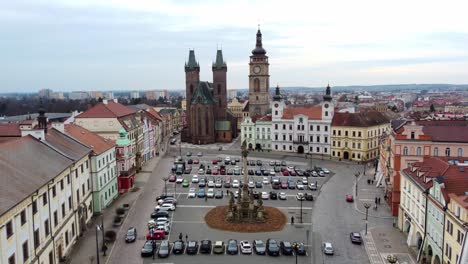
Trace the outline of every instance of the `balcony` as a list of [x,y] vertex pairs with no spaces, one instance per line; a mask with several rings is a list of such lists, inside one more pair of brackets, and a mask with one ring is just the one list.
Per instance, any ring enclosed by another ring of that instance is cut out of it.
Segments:
[[307,141],[294,140],[293,143],[294,144],[299,144],[306,145],[310,143]]

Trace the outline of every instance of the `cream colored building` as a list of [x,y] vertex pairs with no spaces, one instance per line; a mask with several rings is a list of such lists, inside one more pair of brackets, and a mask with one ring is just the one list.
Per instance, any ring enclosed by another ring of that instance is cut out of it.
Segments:
[[468,263],[468,243],[467,239],[468,231],[468,194],[460,195],[450,193],[448,195],[450,199],[445,215],[446,219],[446,225],[444,237],[445,239],[445,258],[448,262],[456,264],[457,263]]
[[92,185],[90,177],[90,166],[89,155],[91,150],[75,140],[54,129],[51,129],[39,140],[30,135],[17,140],[4,143],[0,145],[0,169],[2,173],[2,184],[0,188],[0,249],[0,263],[59,263],[70,251],[79,236],[85,229],[92,215]]
[[240,128],[243,120],[243,110],[245,103],[241,103],[237,98],[233,98],[229,104],[228,102],[228,109],[234,114],[237,119],[238,124],[237,127]]

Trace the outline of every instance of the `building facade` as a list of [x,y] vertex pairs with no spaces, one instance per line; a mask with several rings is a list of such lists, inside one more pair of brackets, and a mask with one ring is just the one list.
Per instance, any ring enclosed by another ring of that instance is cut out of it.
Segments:
[[135,155],[132,151],[132,147],[131,141],[127,138],[127,133],[124,129],[120,129],[120,138],[116,142],[116,159],[118,179],[118,189],[119,193],[123,193],[134,187],[136,171]]
[[444,232],[445,244],[444,253],[447,263],[468,263],[468,244],[467,240],[468,228],[468,196],[466,193],[460,194],[448,193],[449,201],[445,216],[446,222]]
[[383,114],[376,111],[366,111],[368,112],[346,113],[335,113],[331,124],[332,128],[331,141],[332,157],[348,160],[361,161],[365,162],[375,159],[379,156],[379,149],[381,138],[384,133],[389,133],[390,127],[390,120],[385,116]]
[[234,115],[237,119],[237,127],[240,128],[243,120],[243,113],[244,103],[239,101],[237,98],[233,98],[228,104],[228,108]]

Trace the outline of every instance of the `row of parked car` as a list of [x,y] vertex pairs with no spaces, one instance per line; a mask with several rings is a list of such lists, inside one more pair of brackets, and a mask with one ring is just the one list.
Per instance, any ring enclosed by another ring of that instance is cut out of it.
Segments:
[[279,242],[274,239],[267,239],[266,242],[259,240],[255,240],[251,243],[245,239],[239,242],[234,239],[229,239],[226,244],[224,241],[219,241],[203,240],[199,242],[194,240],[185,241],[180,239],[172,243],[166,240],[162,241],[159,246],[159,248],[155,248],[153,241],[147,240],[144,245],[141,252],[141,257],[150,257],[156,249],[158,257],[163,258],[168,257],[171,253],[174,255],[184,254],[193,255],[200,253],[201,254],[225,254],[236,255],[240,253],[245,254],[251,254],[276,256],[283,255],[293,255],[293,253],[300,255],[306,255],[306,246],[302,243],[296,242],[292,243],[288,241],[283,241]]

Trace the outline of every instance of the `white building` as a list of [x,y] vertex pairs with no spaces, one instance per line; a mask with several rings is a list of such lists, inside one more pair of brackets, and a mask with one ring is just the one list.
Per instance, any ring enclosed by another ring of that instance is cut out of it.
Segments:
[[271,130],[272,124],[271,119],[271,115],[267,115],[258,118],[246,117],[241,125],[241,143],[245,140],[249,149],[264,150],[271,150]]
[[130,96],[131,99],[136,99],[140,98],[140,94],[139,91],[131,91]]
[[81,100],[89,98],[89,93],[85,91],[74,91],[69,94],[69,99],[74,100]]
[[334,106],[332,100],[330,87],[328,86],[324,96],[324,100],[320,105],[314,106],[286,106],[282,97],[280,94],[279,87],[276,88],[276,94],[273,99],[272,106],[272,150],[303,153],[330,155],[330,139],[331,123],[334,111]]

